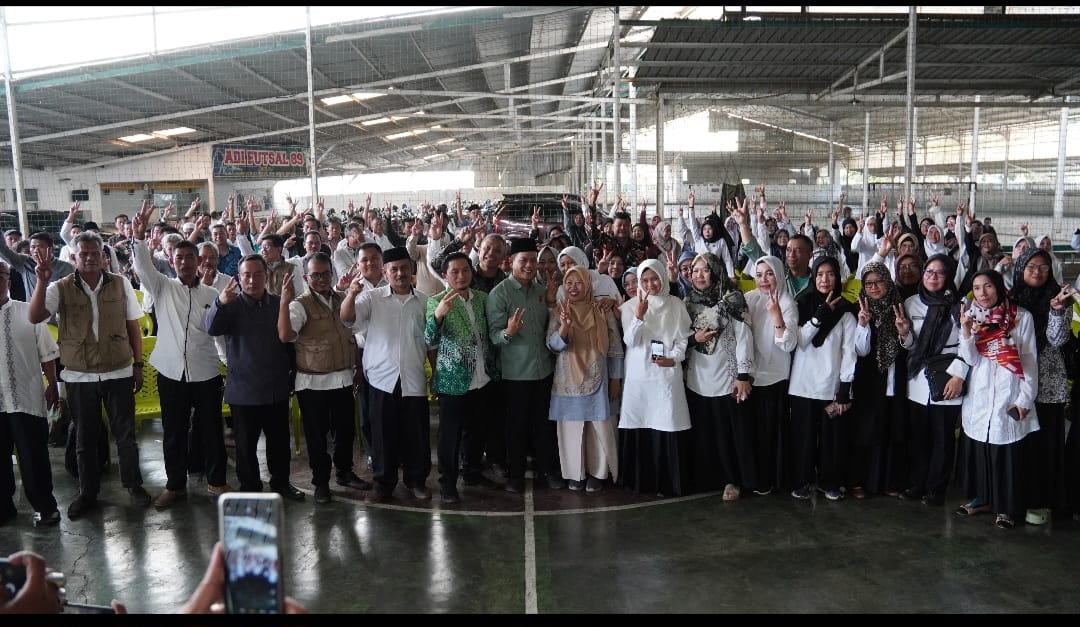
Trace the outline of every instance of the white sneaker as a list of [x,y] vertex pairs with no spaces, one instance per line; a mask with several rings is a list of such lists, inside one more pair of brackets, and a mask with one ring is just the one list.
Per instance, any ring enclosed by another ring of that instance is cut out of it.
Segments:
[[1032,525],[1042,525],[1047,523],[1049,518],[1049,510],[1045,508],[1039,509],[1028,509],[1025,516],[1025,523]]

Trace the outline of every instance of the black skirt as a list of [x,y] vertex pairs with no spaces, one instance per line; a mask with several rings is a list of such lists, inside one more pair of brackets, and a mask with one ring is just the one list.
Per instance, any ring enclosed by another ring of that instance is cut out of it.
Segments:
[[687,439],[690,431],[667,432],[644,428],[633,429],[619,429],[619,472],[618,484],[643,494],[655,494],[659,496],[681,496],[688,492],[689,462]]
[[690,488],[694,493],[721,490],[728,484],[757,488],[759,484],[756,477],[756,461],[754,455],[754,423],[748,403],[737,403],[730,394],[716,397],[701,396],[688,389],[686,393],[692,427],[689,434]]
[[1025,499],[1024,466],[1025,449],[1031,445],[1026,438],[1010,444],[996,445],[977,441],[963,434],[960,441],[957,468],[957,475],[960,486],[968,499],[977,499],[990,505],[991,511],[997,514],[1006,514],[1015,519],[1022,518],[1027,508]]

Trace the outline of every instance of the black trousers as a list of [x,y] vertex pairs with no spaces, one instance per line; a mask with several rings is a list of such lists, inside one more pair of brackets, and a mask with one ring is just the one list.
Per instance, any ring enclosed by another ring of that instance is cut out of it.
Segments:
[[922,405],[909,400],[908,450],[910,474],[910,489],[919,494],[943,494],[947,489],[952,473],[956,455],[956,430],[961,409],[961,405]]
[[332,390],[301,390],[296,392],[301,415],[304,435],[307,445],[310,466],[313,477],[312,483],[315,487],[328,485],[332,465],[336,467],[339,476],[346,475],[353,470],[353,444],[355,437],[354,402],[352,385]]
[[20,412],[10,413],[0,413],[0,455],[7,456],[9,460],[0,460],[0,514],[15,511],[14,498],[16,487],[10,456],[13,450],[18,452],[19,467],[25,495],[36,512],[49,513],[57,510],[57,503],[54,497],[48,446],[49,427],[47,418]]
[[110,432],[116,445],[122,485],[129,489],[141,486],[143,482],[139,462],[138,452],[134,429],[134,377],[83,383],[66,382],[68,401],[73,414],[73,420],[77,423],[76,450],[80,495],[95,500],[100,490],[100,469],[98,457],[98,441],[103,427],[101,410],[103,402],[108,419]]
[[369,419],[373,444],[373,475],[376,482],[391,490],[397,484],[399,467],[403,467],[403,478],[406,486],[424,486],[431,469],[430,418],[426,396],[402,396],[400,379],[391,394],[369,385]]
[[359,427],[362,447],[364,451],[364,456],[372,456],[373,446],[370,421],[369,394],[369,390],[370,386],[365,377],[361,377],[361,382],[355,386],[356,416],[356,423]]
[[462,395],[439,394],[439,418],[437,452],[440,485],[444,488],[455,488],[458,476],[458,461],[463,458],[466,477],[477,476],[482,471],[484,446],[487,436],[484,426],[486,422],[484,414],[498,412],[501,408],[497,404],[500,400],[494,392],[492,384],[488,384],[478,389],[469,391]]
[[557,424],[548,418],[553,375],[548,375],[545,379],[528,381],[501,381],[507,403],[507,458],[510,481],[523,481],[526,468],[526,451],[530,436],[535,456],[535,469],[538,475],[552,474],[561,478],[561,471],[557,445]]
[[816,483],[821,490],[837,490],[845,484],[848,477],[849,457],[851,444],[850,431],[850,412],[827,418],[824,410],[832,401],[813,399],[791,395],[790,399],[791,407],[790,440],[791,475],[796,487]]
[[290,464],[289,399],[266,405],[249,405],[229,404],[234,418],[234,436],[236,444],[236,470],[240,491],[261,492],[263,486],[257,454],[258,441],[261,434],[265,434],[267,463],[270,475],[270,485],[272,489],[280,489],[289,485]]
[[201,382],[177,381],[158,373],[158,385],[164,435],[163,448],[166,475],[167,479],[166,488],[170,490],[182,490],[186,487],[189,464],[190,437],[198,441],[208,485],[221,486],[226,483],[226,459],[221,410],[223,383],[221,375]]

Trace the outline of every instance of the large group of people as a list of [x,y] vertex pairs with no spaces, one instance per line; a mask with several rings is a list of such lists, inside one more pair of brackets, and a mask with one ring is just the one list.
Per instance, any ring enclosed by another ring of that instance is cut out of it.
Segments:
[[[331,218],[320,201],[279,223],[274,213],[259,220],[256,203],[229,203],[224,213],[201,213],[199,199],[178,219],[144,202],[106,243],[93,223],[76,224],[77,202],[60,232],[66,246],[55,254],[51,234],[32,234],[27,255],[0,241],[0,343],[13,358],[0,378],[0,448],[18,450],[24,490],[40,525],[60,521],[46,448],[48,410],[63,392],[70,410],[79,491],[66,512],[75,521],[97,505],[104,406],[123,481],[135,506],[167,508],[186,496],[189,472],[202,470],[211,497],[227,492],[226,433],[234,440],[238,489],[263,490],[257,444],[264,435],[270,489],[298,502],[306,496],[290,482],[289,404],[297,397],[316,503],[331,501],[330,479],[379,503],[392,500],[399,480],[415,500],[431,499],[431,399],[437,398],[436,468],[440,502],[459,503],[459,484],[522,493],[530,470],[540,486],[593,493],[615,485],[650,495],[673,496],[716,491],[726,500],[781,491],[797,499],[890,496],[938,507],[954,482],[965,495],[957,516],[992,512],[997,527],[1045,523],[1052,512],[1080,512],[1080,433],[1066,430],[1070,393],[1073,294],[1048,239],[1021,238],[1004,254],[992,226],[962,205],[946,215],[935,196],[921,221],[913,198],[855,218],[842,197],[823,225],[807,210],[801,226],[790,221],[783,201],[770,214],[765,185],[698,218],[692,189],[677,218],[679,240],[664,220],[633,216],[621,199],[608,214],[597,206],[601,184],[583,194],[580,213],[564,206],[563,225],[542,230],[535,215],[531,236],[506,238],[477,205],[428,205],[401,221],[367,201]],[[142,315],[153,315],[157,339],[148,360],[157,371],[167,483],[154,499],[143,487],[134,422],[134,394],[143,384]],[[15,518],[13,469],[0,463],[0,524]],[[359,477],[352,452],[359,436],[372,481]],[[22,291],[7,287],[18,275]]]

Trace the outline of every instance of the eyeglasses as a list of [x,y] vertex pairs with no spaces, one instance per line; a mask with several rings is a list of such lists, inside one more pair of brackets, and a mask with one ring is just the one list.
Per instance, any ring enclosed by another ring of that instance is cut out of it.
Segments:
[[332,271],[327,271],[323,272],[312,272],[307,274],[306,276],[314,280],[327,280],[332,278]]
[[1030,264],[1030,263],[1025,266],[1026,271],[1046,273],[1050,270],[1050,266],[1046,264]]
[[885,285],[885,280],[879,280],[877,281],[865,281],[861,284],[865,287],[873,288],[880,287]]
[[932,277],[943,277],[947,276],[947,273],[943,271],[939,271],[931,269],[924,270],[924,275]]
[[921,267],[916,264],[902,264],[896,267],[899,270],[911,272],[912,271],[919,271]]

